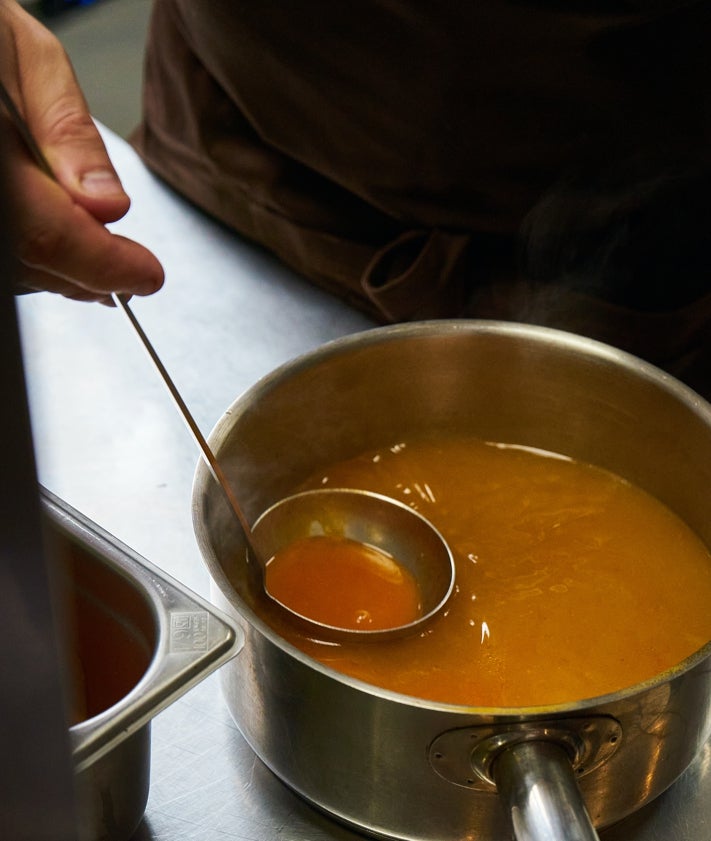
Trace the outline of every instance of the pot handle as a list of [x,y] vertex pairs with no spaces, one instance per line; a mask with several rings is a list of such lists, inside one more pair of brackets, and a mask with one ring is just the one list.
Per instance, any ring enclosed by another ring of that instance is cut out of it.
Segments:
[[569,755],[563,746],[547,740],[532,740],[518,742],[502,750],[492,764],[491,772],[498,792],[510,821],[516,841],[599,841],[576,781]]

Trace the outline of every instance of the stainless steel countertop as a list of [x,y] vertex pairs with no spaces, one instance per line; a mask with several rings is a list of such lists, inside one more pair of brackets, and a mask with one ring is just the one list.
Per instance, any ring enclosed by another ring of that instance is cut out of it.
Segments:
[[[190,495],[197,450],[160,381],[121,314],[109,308],[72,302],[45,293],[21,297],[18,302],[40,483],[199,594],[209,597],[209,581],[193,536],[190,515]],[[243,391],[284,361],[334,338],[374,326],[368,319],[295,276],[267,255],[225,231],[174,194],[147,172],[129,146],[110,132],[104,132],[113,160],[134,203],[129,214],[112,228],[153,248],[167,270],[165,290],[148,299],[133,299],[132,306],[204,433],[209,431],[229,405]],[[302,841],[356,841],[362,837],[319,813],[287,789],[254,755],[232,721],[220,694],[219,674],[209,678],[154,719],[151,791],[144,822],[135,837],[136,841]],[[601,834],[604,841],[707,841],[711,836],[711,741],[680,780],[664,795],[632,817]]]

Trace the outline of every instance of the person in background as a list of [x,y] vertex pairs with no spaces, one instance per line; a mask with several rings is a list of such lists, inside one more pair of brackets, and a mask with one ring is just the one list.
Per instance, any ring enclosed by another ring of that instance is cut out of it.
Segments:
[[[131,141],[148,166],[184,197],[240,234],[263,245],[296,271],[383,322],[458,316],[508,319],[550,325],[598,338],[657,363],[707,395],[711,393],[711,216],[707,198],[711,184],[711,4],[706,0],[482,0],[478,3],[369,0],[357,4],[262,2],[155,0],[146,56],[143,118]],[[127,199],[115,187],[77,92],[70,122],[85,140],[67,150],[50,135],[44,140],[65,192],[99,227],[125,210]],[[1,16],[20,29],[17,82],[26,116],[42,120],[53,109],[36,108],[38,76],[54,61],[66,61],[48,46],[30,74],[19,47],[40,34],[9,0],[0,0]],[[124,245],[113,272],[130,259],[139,260],[131,275],[147,292],[161,283],[147,256]],[[29,192],[24,205],[28,227],[34,213]],[[91,172],[92,196],[77,177]]]

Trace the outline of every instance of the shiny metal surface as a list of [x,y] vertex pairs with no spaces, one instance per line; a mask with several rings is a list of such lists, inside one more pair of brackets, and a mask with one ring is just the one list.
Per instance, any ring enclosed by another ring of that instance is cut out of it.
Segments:
[[212,475],[223,491],[244,533],[251,550],[262,564],[265,562],[263,549],[255,545],[249,522],[245,518],[232,486],[228,481],[201,431],[163,363],[125,298],[114,293],[111,297],[116,307],[124,313],[130,326],[143,346],[169,393],[209,469]]
[[45,524],[56,555],[57,579],[62,585],[60,614],[67,632],[70,674],[67,684],[72,725],[69,731],[79,813],[79,836],[82,841],[127,841],[142,819],[149,791],[150,747],[150,722],[157,714],[237,653],[243,640],[235,626],[204,599],[186,589],[55,496],[43,490],[42,499]]
[[[711,407],[688,389],[632,356],[577,336],[529,326],[469,320],[400,325],[342,338],[279,368],[231,404],[208,439],[225,470],[240,472],[244,499],[257,511],[329,465],[385,444],[441,434],[468,435],[556,452],[608,469],[649,492],[668,505],[711,547]],[[499,725],[506,734],[547,719],[595,716],[612,718],[620,726],[619,749],[577,779],[595,827],[604,827],[623,819],[666,789],[684,770],[711,731],[711,642],[674,668],[646,682],[609,695],[551,707],[491,709],[440,704],[400,696],[354,680],[310,660],[288,644],[268,625],[269,606],[252,588],[244,560],[244,544],[202,464],[197,467],[194,491],[194,519],[198,542],[215,584],[214,599],[241,619],[246,638],[244,653],[222,670],[228,705],[246,738],[270,768],[311,801],[363,831],[407,841],[438,841],[442,834],[461,837],[472,831],[479,841],[497,841],[506,831],[500,802],[489,792],[452,784],[426,761],[430,744],[449,731],[486,724]],[[348,787],[341,786],[339,774],[349,779]],[[299,723],[285,724],[294,712]]]
[[587,716],[577,715],[573,717],[560,717],[553,720],[538,719],[525,725],[520,722],[513,722],[504,726],[492,723],[446,731],[432,742],[429,749],[429,760],[435,771],[450,782],[473,790],[494,792],[496,786],[494,775],[494,763],[504,750],[529,741],[554,742],[565,750],[570,766],[577,776],[581,777],[595,770],[609,759],[622,743],[622,729],[618,721],[609,716]]
[[[173,580],[54,495],[43,492],[43,508],[57,543],[74,573],[73,583],[94,612],[112,621],[104,640],[98,624],[90,629],[92,646],[117,646],[116,634],[123,629],[125,643],[144,653],[143,675],[135,685],[126,685],[120,697],[111,698],[111,708],[83,720],[71,728],[72,755],[75,770],[82,772],[189,689],[236,654],[241,647],[241,638],[233,623],[201,597],[188,591],[180,582]],[[110,663],[118,661],[118,652],[109,648],[106,653]],[[88,686],[93,676],[85,672],[83,680]]]
[[517,744],[504,750],[495,761],[494,772],[497,787],[517,841],[599,841],[578,789],[567,752],[555,742],[543,741],[530,741]]
[[[41,482],[140,553],[204,596],[209,592],[208,577],[195,544],[190,517],[190,494],[195,461],[194,447],[117,312],[36,294],[19,300]],[[125,143],[106,133],[115,164],[134,201],[132,211],[115,228],[150,245],[167,266],[168,284],[155,298],[133,303],[203,428],[210,428],[236,395],[283,362],[330,339],[372,326],[365,318],[303,282],[197,213],[149,176]],[[214,674],[154,719],[152,726],[151,788],[144,821],[135,836],[136,841],[262,841],[355,841],[363,837],[309,806],[282,783],[257,759],[232,721],[220,689],[219,675]],[[706,743],[683,776],[663,795],[619,825],[601,832],[601,841],[707,841],[711,834],[711,744]],[[294,311],[301,316],[295,329]]]
[[376,641],[419,632],[446,604],[454,588],[455,572],[453,555],[443,537],[425,517],[397,500],[361,490],[330,488],[302,492],[285,497],[261,514],[255,523],[253,531],[268,560],[299,539],[323,535],[351,540],[362,545],[375,547],[397,561],[398,565],[411,573],[418,586],[420,601],[417,617],[405,624],[380,629],[360,628],[343,628],[326,624],[292,610],[290,606],[282,603],[264,586],[266,594],[289,614],[290,620],[298,622],[305,633],[315,634],[318,638],[333,641],[354,639]]

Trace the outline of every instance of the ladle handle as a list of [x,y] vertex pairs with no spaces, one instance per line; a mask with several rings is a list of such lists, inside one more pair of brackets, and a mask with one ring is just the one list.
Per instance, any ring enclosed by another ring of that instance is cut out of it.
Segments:
[[522,741],[506,748],[495,759],[492,770],[498,793],[504,804],[516,841],[599,841],[599,837],[593,826],[577,784],[569,756],[565,748],[551,741]]
[[[252,554],[257,560],[255,572],[261,578],[265,558],[256,543],[251,529],[228,481],[215,457],[150,341],[124,298],[116,293],[111,293],[112,302],[125,314],[161,376],[189,430],[198,446],[205,461],[213,476],[225,493],[226,497],[242,528],[248,545]],[[49,177],[56,181],[56,176],[29,127],[1,80],[0,81],[0,102],[5,108],[26,146],[39,168]]]
[[127,302],[123,297],[115,293],[111,293],[111,297],[115,305],[123,311],[147,352],[169,392],[213,476],[223,490],[244,532],[251,549],[257,557],[261,558],[253,545],[251,529],[231,487],[216,458],[158,355]]

